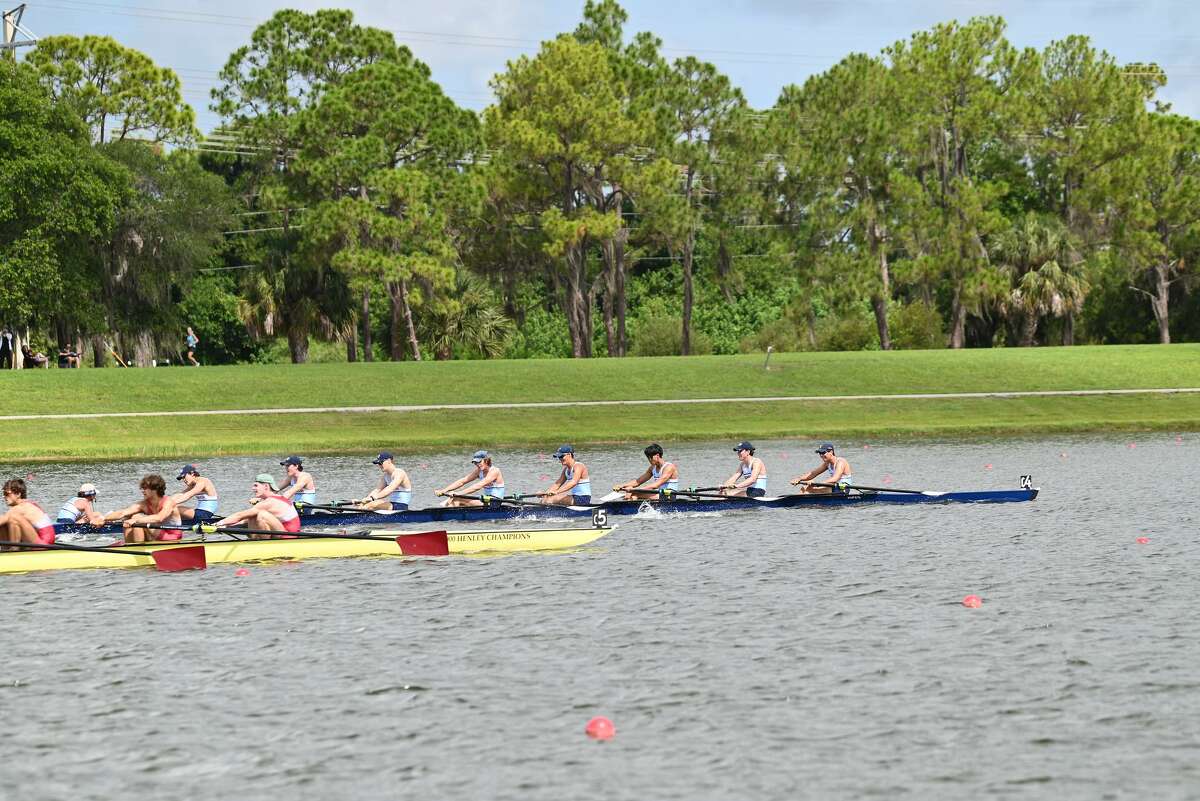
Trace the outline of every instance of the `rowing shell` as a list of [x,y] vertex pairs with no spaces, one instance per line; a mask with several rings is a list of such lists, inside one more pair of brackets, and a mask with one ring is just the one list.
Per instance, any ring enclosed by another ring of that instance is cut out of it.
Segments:
[[[343,538],[339,537],[259,540],[226,540],[197,542],[145,543],[128,546],[132,550],[169,549],[199,545],[204,547],[207,564],[327,558],[401,556],[400,549],[395,540],[396,531],[371,531],[379,540]],[[578,527],[555,529],[496,530],[447,532],[450,554],[496,554],[529,551],[564,550],[586,545],[611,532],[614,527]],[[0,553],[0,574],[60,569],[139,567],[154,567],[154,557],[121,552],[121,547],[100,552],[33,550]]]

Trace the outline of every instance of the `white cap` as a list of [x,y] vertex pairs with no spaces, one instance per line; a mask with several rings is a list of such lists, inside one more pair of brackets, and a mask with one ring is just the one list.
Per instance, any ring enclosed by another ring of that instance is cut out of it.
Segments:
[[97,493],[96,487],[90,483],[85,483],[79,488],[78,495],[81,496],[96,495]]

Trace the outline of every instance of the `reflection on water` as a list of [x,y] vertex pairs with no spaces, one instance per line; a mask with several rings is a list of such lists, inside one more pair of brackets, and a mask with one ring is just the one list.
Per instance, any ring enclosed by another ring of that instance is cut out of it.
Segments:
[[[844,443],[858,483],[926,489],[1011,488],[1027,472],[1044,491],[1035,504],[889,507],[633,517],[595,547],[567,555],[414,561],[336,560],[256,566],[243,578],[229,565],[189,574],[102,570],[0,577],[0,600],[9,614],[0,643],[7,672],[0,694],[8,751],[0,766],[0,784],[13,798],[334,798],[673,799],[1021,796],[1042,798],[1197,797],[1200,703],[1195,595],[1197,437],[1149,434],[1135,439],[1079,438],[958,444]],[[32,495],[54,509],[85,480],[99,485],[103,509],[127,504],[147,471],[174,478],[178,464],[110,463],[8,467],[3,476],[31,474]],[[378,479],[369,457],[311,459],[323,500],[362,495]],[[716,483],[736,467],[731,442],[667,449],[681,466],[683,486]],[[248,496],[250,479],[287,455],[205,460],[228,511]],[[431,503],[432,490],[467,472],[470,448],[459,454],[423,454],[402,460],[416,481],[416,504]],[[579,454],[592,470],[596,492],[643,471],[640,444]],[[543,453],[497,453],[511,492],[547,486],[558,465]],[[812,442],[761,442],[774,491],[789,477],[817,464]],[[582,727],[596,713],[613,718],[618,734],[607,744],[588,740]],[[960,605],[969,592],[983,597],[980,610]]]

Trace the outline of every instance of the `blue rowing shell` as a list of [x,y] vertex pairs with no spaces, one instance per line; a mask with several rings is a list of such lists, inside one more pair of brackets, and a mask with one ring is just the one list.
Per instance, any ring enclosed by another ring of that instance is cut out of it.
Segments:
[[[608,515],[634,515],[642,512],[679,513],[714,512],[768,508],[836,507],[883,503],[900,504],[999,503],[1033,501],[1040,490],[1026,489],[935,493],[910,493],[852,490],[847,493],[817,494],[796,494],[758,499],[737,497],[731,498],[687,498],[617,501],[588,505],[570,506],[506,503],[492,506],[442,507],[381,512],[301,510],[302,526],[307,527],[368,526],[389,524],[488,521],[527,518],[565,518],[592,517],[601,512]],[[86,524],[55,524],[56,533],[119,533],[122,527],[117,523],[95,528]]]

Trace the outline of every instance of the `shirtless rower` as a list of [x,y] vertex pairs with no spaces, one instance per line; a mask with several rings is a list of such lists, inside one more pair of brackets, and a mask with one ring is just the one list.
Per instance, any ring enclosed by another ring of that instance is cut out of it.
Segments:
[[743,441],[734,447],[734,451],[738,454],[740,463],[737,471],[721,485],[720,493],[729,496],[760,497],[766,495],[767,479],[767,471],[762,460],[754,456],[755,449],[749,441]]
[[103,525],[104,517],[95,509],[95,502],[97,495],[96,487],[90,483],[85,483],[79,489],[76,497],[66,501],[57,513],[56,523],[64,523],[68,524],[85,523],[95,526]]
[[281,461],[280,465],[285,467],[288,483],[282,487],[279,494],[290,501],[298,507],[302,505],[314,505],[317,501],[315,480],[312,474],[304,470],[301,457],[293,455]]
[[182,522],[178,507],[172,497],[166,495],[166,483],[162,476],[155,474],[148,474],[138,483],[143,499],[123,509],[107,513],[103,522],[122,521],[125,543],[140,543],[148,541],[171,540],[181,539],[183,533],[179,530],[161,530],[149,526],[181,526]]
[[383,451],[372,463],[380,467],[382,475],[376,488],[365,497],[354,501],[353,505],[372,510],[386,510],[403,511],[409,508],[412,490],[411,481],[405,470],[395,465],[393,454]]
[[250,535],[252,539],[265,539],[274,536],[286,537],[287,533],[299,531],[301,526],[299,514],[290,500],[280,494],[271,474],[259,473],[252,484],[251,506],[215,522],[215,527],[230,527],[244,522],[248,523],[248,528],[278,532],[280,535],[260,534]]
[[843,457],[837,456],[833,444],[824,442],[815,452],[821,457],[822,463],[811,471],[794,479],[790,483],[794,485],[805,485],[800,492],[816,494],[832,492],[836,487],[815,485],[810,483],[824,472],[820,480],[822,484],[828,484],[837,485],[836,489],[844,492],[844,487],[850,486],[853,481],[852,470],[848,461]]
[[0,539],[14,543],[55,544],[55,529],[53,523],[43,509],[27,497],[27,484],[20,478],[7,480],[3,486],[3,498],[9,509],[0,515]]
[[678,490],[678,470],[675,464],[665,461],[662,447],[657,443],[653,443],[644,449],[644,453],[649,462],[649,466],[645,472],[636,479],[614,487],[615,491],[625,491],[627,500],[665,497]]
[[569,445],[562,445],[553,456],[564,466],[559,477],[542,496],[541,502],[545,504],[564,505],[587,505],[591,503],[591,488],[588,468],[575,458],[573,447]]
[[[440,497],[461,489],[460,495],[473,495],[481,492],[488,505],[499,504],[505,493],[504,478],[499,468],[495,466],[489,453],[485,449],[474,452],[471,460],[474,467],[467,475],[434,493]],[[483,506],[485,501],[472,498],[450,497],[441,505],[446,506]]]
[[[218,502],[218,495],[212,480],[201,475],[197,466],[193,464],[183,466],[176,479],[185,483],[185,490],[171,497],[179,507],[179,513],[182,521],[206,522],[216,517]],[[189,500],[194,501],[194,507],[182,506]]]

